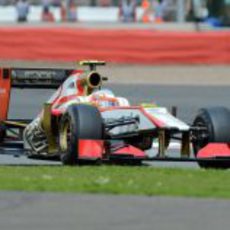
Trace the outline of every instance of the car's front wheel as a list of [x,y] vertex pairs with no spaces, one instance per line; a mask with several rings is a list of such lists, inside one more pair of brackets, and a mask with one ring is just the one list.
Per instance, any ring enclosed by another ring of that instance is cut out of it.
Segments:
[[[203,148],[209,143],[230,143],[230,112],[227,108],[221,107],[211,107],[213,108],[209,108],[201,109],[195,119],[193,123],[193,127],[199,128],[199,131],[195,131],[193,134],[194,138],[193,144],[193,148],[195,157],[197,157],[199,151]],[[209,167],[221,168],[223,163],[219,162],[215,162],[202,160],[203,161],[199,161],[199,165],[206,168]]]
[[78,139],[102,139],[103,125],[101,115],[96,107],[84,104],[75,104],[70,106],[69,106],[67,110],[61,119],[60,124],[59,136],[60,156],[62,163],[66,165],[75,165],[79,163],[78,148]]

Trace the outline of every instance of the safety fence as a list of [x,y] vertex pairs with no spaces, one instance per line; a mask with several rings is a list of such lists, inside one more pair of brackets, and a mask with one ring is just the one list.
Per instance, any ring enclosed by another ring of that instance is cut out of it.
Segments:
[[[78,7],[76,10],[76,17],[78,22],[89,22],[87,21],[94,22],[118,22],[119,20],[119,8],[117,7],[107,7],[109,8],[101,7]],[[17,20],[17,15],[16,10],[14,6],[8,6],[4,7],[0,7],[0,22],[16,22]],[[42,18],[42,6],[31,6],[30,8],[30,12],[28,16],[28,21],[31,22],[41,22]],[[60,8],[56,7],[51,7],[50,11],[53,15],[55,21],[57,22],[61,22],[61,15]],[[140,21],[143,14],[143,10],[140,6],[136,9],[137,19],[139,21]]]

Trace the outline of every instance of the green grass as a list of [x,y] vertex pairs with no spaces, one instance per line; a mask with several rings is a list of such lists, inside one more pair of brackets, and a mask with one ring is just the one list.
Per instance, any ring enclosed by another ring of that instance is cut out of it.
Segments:
[[200,197],[226,198],[230,198],[230,170],[221,171],[211,170],[186,169],[166,168],[140,167],[98,166],[92,167],[88,166],[82,167],[43,166],[30,166],[26,167],[18,166],[0,166],[0,190],[15,191],[40,191],[78,193],[92,193],[115,194],[123,194],[142,195],[153,196],[157,195],[164,196],[177,196]]

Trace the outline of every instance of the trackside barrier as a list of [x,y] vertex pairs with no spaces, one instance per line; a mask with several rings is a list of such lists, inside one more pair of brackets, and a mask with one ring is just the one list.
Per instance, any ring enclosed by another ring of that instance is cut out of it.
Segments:
[[226,31],[214,31],[198,33],[196,32],[164,32],[149,30],[136,30],[120,29],[108,30],[86,29],[58,27],[56,28],[33,28],[27,27],[14,28],[0,28],[0,59],[15,60],[41,60],[64,61],[73,61],[85,59],[94,59],[105,60],[109,62],[122,63],[162,64],[230,64],[230,32]]

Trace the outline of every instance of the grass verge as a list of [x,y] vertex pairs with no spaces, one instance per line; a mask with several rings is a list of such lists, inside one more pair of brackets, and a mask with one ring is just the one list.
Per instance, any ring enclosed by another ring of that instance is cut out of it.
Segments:
[[139,167],[129,167],[109,166],[89,167],[91,166],[79,167],[42,166],[0,166],[0,190],[15,191],[36,191],[59,192],[82,193],[124,194],[141,195],[153,196],[157,195],[164,196],[177,196],[200,197],[225,198],[230,198],[230,185],[229,181],[230,175],[230,170],[222,171],[167,168]]

